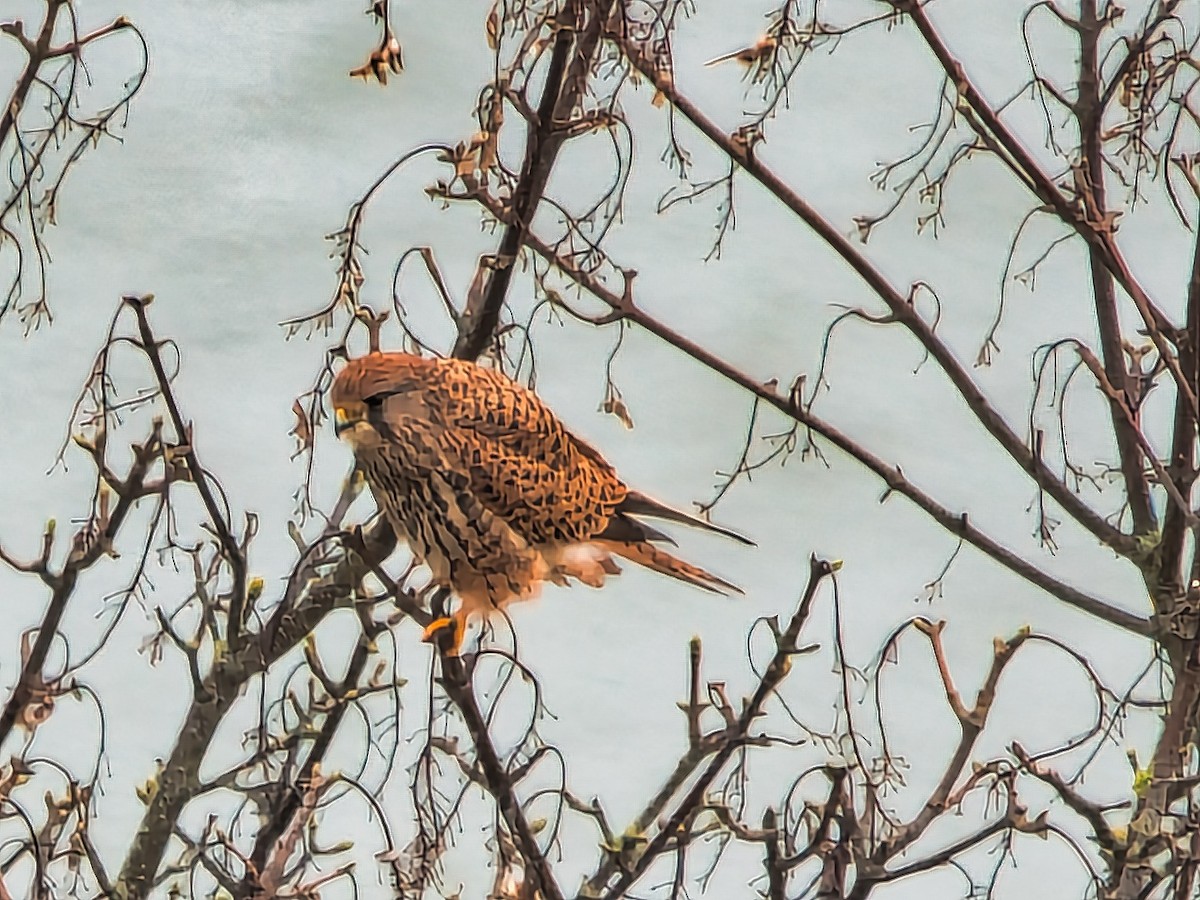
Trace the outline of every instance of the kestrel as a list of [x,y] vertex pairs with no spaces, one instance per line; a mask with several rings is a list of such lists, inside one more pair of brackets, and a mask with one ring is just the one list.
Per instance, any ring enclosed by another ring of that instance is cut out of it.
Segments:
[[745,538],[629,489],[597,450],[571,433],[535,393],[501,373],[466,361],[374,352],[351,361],[335,378],[331,391],[337,433],[350,444],[380,510],[417,559],[431,570],[433,583],[451,590],[461,601],[451,619],[433,623],[426,635],[447,624],[454,626],[454,648],[458,646],[467,619],[537,595],[542,583],[566,584],[571,578],[597,588],[619,571],[616,556],[710,591],[742,593],[736,586],[655,546],[675,541],[640,519],[651,517],[706,529],[752,544]]

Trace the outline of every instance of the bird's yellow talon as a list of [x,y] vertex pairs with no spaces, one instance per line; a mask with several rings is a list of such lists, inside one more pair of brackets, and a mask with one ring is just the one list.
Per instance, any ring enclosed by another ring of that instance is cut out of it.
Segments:
[[449,626],[453,626],[453,620],[449,617],[443,616],[432,621],[424,630],[422,636],[422,641],[427,642],[431,642],[439,631]]
[[437,641],[439,633],[448,628],[452,631],[448,651],[449,655],[457,655],[463,635],[462,623],[456,618],[443,616],[432,621],[424,630],[422,636],[422,642],[433,643]]

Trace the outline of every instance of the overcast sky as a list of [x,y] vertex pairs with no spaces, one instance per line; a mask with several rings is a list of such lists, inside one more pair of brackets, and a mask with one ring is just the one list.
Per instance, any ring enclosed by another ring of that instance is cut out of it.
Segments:
[[[91,152],[69,178],[49,240],[52,324],[25,338],[14,316],[0,322],[0,463],[5,467],[0,542],[18,556],[33,556],[48,517],[65,524],[86,514],[92,471],[78,451],[54,468],[74,401],[122,293],[154,292],[153,327],[180,345],[179,396],[195,426],[197,448],[236,508],[262,517],[252,565],[277,592],[296,552],[285,531],[304,466],[293,459],[291,401],[309,387],[331,338],[287,339],[278,322],[323,306],[336,286],[327,234],[341,227],[349,207],[398,155],[426,141],[453,143],[471,137],[475,96],[490,74],[481,3],[395,5],[406,70],[385,87],[347,77],[377,40],[360,2],[200,3],[87,0],[78,9],[87,29],[124,13],[146,34],[151,65],[121,137]],[[991,659],[992,639],[1029,624],[1086,652],[1119,692],[1147,665],[1149,646],[1057,603],[967,548],[957,556],[940,596],[925,600],[925,588],[955,551],[956,541],[898,496],[881,503],[883,485],[828,446],[826,463],[797,455],[731,490],[713,516],[757,541],[753,550],[708,534],[679,534],[680,554],[745,587],[746,598],[723,599],[630,567],[601,591],[553,589],[513,613],[523,660],[538,674],[552,718],[541,729],[568,759],[568,783],[579,797],[601,796],[614,823],[625,823],[657,788],[684,746],[683,700],[689,637],[704,638],[706,674],[738,697],[753,686],[746,636],[758,616],[791,614],[812,552],[846,562],[838,580],[846,652],[853,665],[871,665],[886,635],[914,614],[946,620],[950,660],[968,698]],[[816,375],[825,327],[847,305],[879,311],[863,285],[775,200],[744,177],[736,179],[736,224],[717,259],[702,263],[716,233],[716,195],[654,214],[674,176],[659,158],[668,141],[667,117],[644,87],[623,101],[634,130],[634,165],[622,222],[608,246],[618,264],[638,270],[637,302],[673,327],[763,381]],[[1065,580],[1141,614],[1149,611],[1137,575],[1067,522],[1055,534],[1059,552],[1051,558],[1035,541],[1034,486],[975,426],[965,406],[905,331],[849,322],[836,332],[826,376],[832,389],[815,407],[952,508]],[[737,462],[752,400],[647,333],[629,332],[612,368],[636,427],[601,413],[605,365],[617,333],[542,319],[534,324],[539,390],[574,430],[599,446],[631,485],[681,507],[712,496],[717,473]],[[805,63],[760,155],[845,233],[892,200],[868,181],[877,164],[910,151],[936,107],[940,77],[909,28],[867,30]],[[950,182],[945,230],[916,237],[911,202],[870,238],[869,255],[898,286],[927,280],[942,298],[941,332],[969,364],[995,314],[1007,245],[1032,201],[992,160],[978,159]],[[185,672],[171,655],[155,668],[137,649],[155,629],[146,611],[132,606],[106,650],[78,676],[104,698],[108,747],[101,847],[116,866],[141,809],[132,789],[168,751],[187,699]],[[496,247],[474,209],[430,202],[423,189],[446,171],[429,157],[403,169],[366,213],[366,303],[389,305],[392,266],[409,246],[431,246],[454,292],[463,297],[478,255]],[[1029,414],[1029,353],[1059,336],[1093,337],[1080,246],[1067,245],[1039,273],[1036,293],[1011,285],[996,364],[971,371],[1020,433]],[[1034,749],[1050,748],[1088,728],[1094,704],[1081,672],[1052,652],[1034,649],[1012,666],[981,755],[998,753],[1015,738]],[[735,63],[705,68],[703,61],[756,40],[767,5],[706,3],[681,26],[675,61],[679,86],[729,131],[759,102]],[[929,784],[956,733],[924,644],[907,638],[884,680],[894,745],[912,766],[908,804]],[[944,2],[934,13],[990,99],[1007,99],[1025,78],[1017,2]],[[1174,311],[1186,276],[1186,236],[1164,216],[1143,214],[1122,231],[1140,279]],[[785,695],[808,724],[832,729],[838,699],[831,673],[831,592],[824,593],[805,637],[823,651],[798,662]],[[1062,844],[1023,841],[999,896],[1037,895],[1050,877],[1072,896],[1085,887],[1079,863]],[[32,580],[0,571],[0,685],[14,683],[20,634],[39,621],[47,596]],[[609,143],[599,135],[566,152],[550,188],[570,209],[585,209],[612,179]],[[132,532],[128,556],[87,579],[65,622],[76,654],[85,651],[138,545]],[[95,706],[65,703],[35,741],[36,752],[60,757],[81,774],[93,764],[78,738],[96,729]],[[407,623],[398,634],[403,672],[414,680],[399,727],[406,738],[422,726],[428,650]],[[413,268],[404,294],[412,325],[445,350],[449,334],[436,298]],[[1081,391],[1068,415],[1087,465],[1109,455],[1099,402]],[[823,756],[811,746],[752,769],[759,802],[780,796],[793,773]],[[1085,786],[1103,802],[1131,797],[1123,744],[1104,754]],[[318,438],[318,499],[330,505],[350,464],[349,451],[324,433]],[[115,90],[136,70],[136,45],[114,43],[92,64],[96,91]],[[585,827],[572,831],[560,880],[570,890],[594,862]],[[726,165],[699,134],[676,122],[699,177],[719,177]],[[368,860],[376,831],[334,808],[329,833],[359,834]],[[734,891],[758,873],[756,857],[730,858],[721,883]],[[452,856],[446,880],[478,883],[481,854]],[[346,656],[348,621],[323,631],[331,657]],[[1070,62],[1070,45],[1043,28],[1047,60]],[[384,794],[402,809],[409,776],[399,765]],[[1019,111],[1027,142],[1042,152],[1037,116]],[[1149,720],[1135,722],[1127,740],[1146,755]],[[386,896],[368,865],[359,881],[366,897]],[[528,308],[532,285],[521,277],[512,290],[518,308]],[[4,46],[0,70],[7,84],[19,59]],[[362,755],[352,731],[339,749],[349,761]],[[927,885],[896,888],[889,896],[930,896]],[[764,417],[759,435],[784,430],[783,419]],[[951,874],[942,895],[964,890]],[[1115,488],[1094,501],[1108,512]]]

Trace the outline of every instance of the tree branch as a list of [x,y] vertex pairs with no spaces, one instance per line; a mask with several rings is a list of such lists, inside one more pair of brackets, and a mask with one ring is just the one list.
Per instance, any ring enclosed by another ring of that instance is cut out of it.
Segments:
[[[54,531],[48,527],[40,570],[41,578],[51,589],[51,597],[34,642],[13,690],[0,714],[0,746],[4,743],[30,699],[35,685],[40,683],[46,659],[81,574],[93,565],[110,549],[121,527],[139,500],[148,494],[146,478],[149,469],[161,454],[160,426],[156,422],[149,437],[142,445],[134,447],[134,461],[125,480],[114,487],[118,495],[117,502],[104,520],[98,522],[99,532],[89,538],[83,530],[75,538],[75,545],[61,571],[57,574],[51,573],[47,567]],[[106,464],[101,450],[90,449],[99,471],[103,471]]]
[[[1081,49],[1077,80],[1078,96],[1072,108],[1080,129],[1082,158],[1080,173],[1085,182],[1083,195],[1090,198],[1092,219],[1102,221],[1107,212],[1102,134],[1103,110],[1099,96],[1099,68],[1098,45],[1102,27],[1097,20],[1095,0],[1083,0],[1077,30]],[[1129,396],[1128,381],[1130,377],[1125,365],[1122,336],[1113,277],[1106,267],[1101,252],[1094,246],[1088,245],[1088,258],[1101,347],[1108,382],[1124,396]],[[1110,404],[1110,416],[1117,445],[1119,462],[1136,534],[1148,534],[1158,527],[1150,503],[1149,485],[1141,461],[1136,424],[1114,404]]]
[[774,173],[741,148],[738,143],[709,119],[689,100],[644,56],[636,45],[625,42],[623,46],[631,64],[657,87],[680,113],[794,213],[845,261],[886,305],[895,321],[909,330],[945,373],[980,423],[1017,464],[1032,477],[1037,485],[1054,499],[1063,510],[1104,544],[1125,555],[1138,552],[1137,542],[1114,527],[1082,501],[1024,442],[985,397],[963,365],[918,313],[910,298],[893,287],[882,274],[853,244]]
[[[1200,551],[1194,549],[1191,576],[1184,572],[1184,557],[1187,541],[1187,517],[1181,509],[1172,506],[1165,513],[1161,539],[1162,555],[1159,572],[1168,582],[1162,586],[1172,595],[1182,596],[1194,578],[1199,575]],[[1178,394],[1175,403],[1169,466],[1179,493],[1190,500],[1197,475],[1195,456],[1197,437],[1197,428],[1183,396]],[[1200,228],[1193,242],[1193,256],[1187,290],[1184,337],[1179,344],[1180,364],[1194,389],[1200,392],[1200,268]]]
[[889,0],[894,8],[910,17],[932,52],[978,121],[1005,150],[1004,158],[1016,167],[1019,179],[1066,224],[1073,228],[1099,256],[1105,266],[1130,297],[1142,318],[1151,339],[1170,372],[1194,419],[1200,417],[1196,393],[1188,383],[1168,342],[1176,340],[1178,331],[1136,280],[1115,241],[1115,229],[1108,219],[1095,218],[1090,214],[1096,210],[1086,197],[1081,197],[1082,209],[1059,190],[1016,136],[1000,121],[999,117],[968,78],[962,65],[945,44],[919,0]]
[[[598,278],[583,271],[535,236],[527,237],[527,246],[626,319],[639,325],[696,361],[730,381],[827,440],[874,473],[894,492],[906,497],[947,530],[972,545],[1004,567],[1065,603],[1135,634],[1152,636],[1156,628],[1149,618],[1130,613],[1072,587],[1022,558],[975,526],[966,513],[956,513],[943,506],[929,494],[912,484],[898,467],[888,463],[826,421],[808,411],[791,397],[780,393],[774,386],[756,380],[647,313],[633,302],[629,286],[619,295],[607,288]],[[487,206],[494,215],[503,216],[503,209],[487,196],[477,192],[468,197]]]
[[445,639],[436,642],[441,669],[441,685],[462,716],[474,745],[477,762],[488,791],[496,801],[500,814],[524,860],[526,876],[537,895],[545,900],[563,900],[563,895],[517,797],[513,780],[501,762],[491,738],[485,718],[476,699],[471,677],[473,668],[468,666],[460,656],[454,655]]
[[680,831],[703,802],[708,787],[724,767],[736,749],[744,743],[755,720],[759,717],[768,698],[772,695],[791,669],[791,656],[797,652],[799,634],[808,617],[819,586],[836,571],[841,565],[812,556],[810,560],[809,580],[798,606],[785,631],[777,638],[776,651],[751,697],[746,701],[736,723],[722,733],[720,746],[672,814],[638,855],[635,861],[604,894],[605,900],[617,900],[635,883],[674,838],[679,837]]
[[[520,176],[512,202],[513,215],[509,217],[485,289],[470,298],[458,320],[458,334],[452,354],[456,358],[474,359],[482,353],[494,335],[520,250],[528,234],[559,151],[569,136],[563,127],[583,96],[596,49],[599,45],[613,1],[570,0],[561,18],[574,25],[559,24],[535,123],[530,124]],[[591,10],[582,33],[577,29]]]
[[0,147],[4,143],[16,122],[17,117],[37,77],[37,73],[50,51],[60,9],[67,4],[67,0],[46,0],[46,15],[36,41],[30,41],[19,28],[19,22],[5,23],[4,32],[9,34],[21,44],[27,55],[26,65],[18,79],[13,92],[0,117]]
[[1100,96],[1100,106],[1102,111],[1106,109],[1120,88],[1122,82],[1131,72],[1148,48],[1153,35],[1161,25],[1175,16],[1176,9],[1180,6],[1182,0],[1159,0],[1157,12],[1154,17],[1129,45],[1126,53]]
[[228,628],[228,643],[235,652],[239,648],[246,595],[246,559],[216,501],[207,473],[200,464],[194,449],[190,425],[184,422],[163,363],[159,344],[150,327],[145,309],[153,299],[152,295],[131,296],[122,299],[136,314],[142,349],[150,362],[175,431],[178,444],[177,451],[186,461],[191,474],[191,481],[197,489],[232,575],[232,581]]

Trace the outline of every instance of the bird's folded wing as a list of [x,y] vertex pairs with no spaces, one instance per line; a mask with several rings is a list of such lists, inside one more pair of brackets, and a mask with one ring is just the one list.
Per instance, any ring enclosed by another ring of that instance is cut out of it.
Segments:
[[595,450],[571,434],[535,394],[498,373],[468,365],[446,365],[446,361],[431,375],[443,381],[423,393],[428,415],[437,427],[437,439],[445,458],[467,475],[480,501],[525,538],[535,543],[588,540],[602,531],[627,491],[614,470]]

